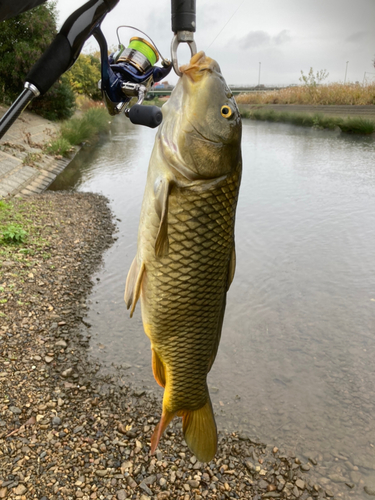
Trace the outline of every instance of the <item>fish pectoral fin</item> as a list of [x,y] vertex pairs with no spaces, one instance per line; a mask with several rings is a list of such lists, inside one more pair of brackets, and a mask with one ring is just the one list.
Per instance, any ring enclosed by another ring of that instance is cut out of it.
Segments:
[[234,278],[236,265],[236,257],[235,244],[233,247],[229,265],[228,277],[227,290],[228,291],[232,282]]
[[193,411],[186,410],[178,413],[183,417],[183,431],[185,440],[189,448],[200,462],[208,462],[213,459],[217,449],[217,430],[210,399],[208,398],[207,403],[200,409]]
[[154,246],[155,250],[155,257],[163,257],[168,255],[169,250],[168,227],[168,200],[170,191],[171,183],[167,180],[160,180],[158,185],[155,189],[155,208],[160,218],[160,223]]
[[171,421],[174,417],[176,413],[171,413],[169,412],[165,409],[163,409],[162,417],[160,421],[156,426],[154,430],[153,434],[151,438],[151,454],[154,454],[159,442],[160,438]]
[[156,381],[160,386],[164,388],[166,384],[166,380],[164,367],[160,358],[153,348],[152,349],[152,368],[154,377]]
[[145,265],[143,261],[139,267],[136,255],[133,261],[130,268],[127,278],[126,282],[124,299],[128,310],[131,307],[130,317],[132,317],[138,300],[140,296],[141,290],[142,281],[145,270]]

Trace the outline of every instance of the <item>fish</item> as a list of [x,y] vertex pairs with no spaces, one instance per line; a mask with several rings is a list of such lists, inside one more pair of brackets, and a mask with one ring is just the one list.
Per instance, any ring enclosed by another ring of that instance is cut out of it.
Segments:
[[236,263],[234,234],[235,216],[242,170],[241,145],[241,117],[234,98],[222,75],[218,63],[201,51],[195,54],[188,63],[180,68],[182,74],[169,99],[162,107],[163,120],[157,132],[148,170],[145,190],[141,211],[136,255],[129,270],[125,288],[125,302],[131,316],[140,297],[143,328],[151,343],[153,375],[158,384],[164,388],[161,420],[156,426],[151,439],[151,454],[155,452],[162,434],[175,416],[182,417],[184,438],[189,448],[199,461],[208,462],[215,456],[217,449],[217,430],[207,383],[207,376],[214,362],[219,346],[228,290],[234,277]]

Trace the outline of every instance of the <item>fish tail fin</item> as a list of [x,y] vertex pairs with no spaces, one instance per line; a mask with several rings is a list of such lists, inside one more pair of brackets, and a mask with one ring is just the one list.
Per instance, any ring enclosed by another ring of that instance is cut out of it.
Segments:
[[154,430],[153,434],[151,438],[151,454],[154,454],[159,442],[160,438],[171,421],[174,418],[175,414],[170,412],[164,408],[163,407],[162,417],[160,421],[156,426]]
[[185,440],[189,448],[194,454],[200,462],[208,462],[213,459],[217,449],[217,432],[216,425],[211,402],[209,396],[206,404],[198,410],[192,411],[186,410],[179,412],[179,415],[183,417],[183,431]]

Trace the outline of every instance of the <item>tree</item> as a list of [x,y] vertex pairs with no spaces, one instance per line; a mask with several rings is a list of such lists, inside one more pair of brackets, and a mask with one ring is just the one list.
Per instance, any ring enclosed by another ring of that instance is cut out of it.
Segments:
[[315,87],[320,84],[329,76],[329,74],[325,69],[323,70],[317,71],[315,75],[312,67],[310,67],[310,72],[306,75],[304,74],[302,70],[301,71],[301,77],[298,79],[307,86],[310,87]]
[[[1,100],[9,104],[21,93],[26,76],[33,65],[39,58],[52,41],[57,32],[56,23],[56,12],[54,3],[47,3],[8,20],[1,22],[0,37],[0,82]],[[74,111],[75,103],[74,95],[66,78],[61,78],[46,95],[33,101],[29,107],[39,113],[49,117],[64,118],[71,116]]]
[[85,95],[94,100],[101,100],[102,96],[101,92],[98,88],[98,82],[101,77],[101,65],[100,60],[94,55],[89,55],[81,54],[73,66],[66,74],[67,77],[74,92]]

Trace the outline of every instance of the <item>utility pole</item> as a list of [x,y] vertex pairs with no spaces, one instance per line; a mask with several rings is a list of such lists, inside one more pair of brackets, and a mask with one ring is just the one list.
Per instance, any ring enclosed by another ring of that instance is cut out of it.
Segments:
[[347,72],[349,60],[348,62],[347,60],[346,64],[346,68],[345,75],[344,84],[346,84]]
[[260,80],[261,66],[261,62],[259,62],[259,67],[258,82],[258,88],[260,85]]

